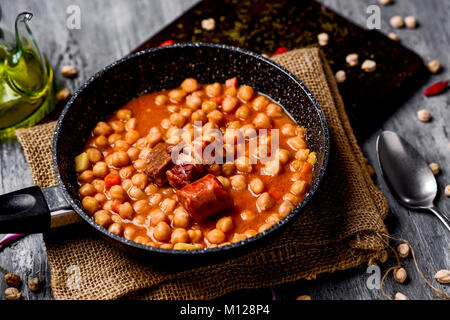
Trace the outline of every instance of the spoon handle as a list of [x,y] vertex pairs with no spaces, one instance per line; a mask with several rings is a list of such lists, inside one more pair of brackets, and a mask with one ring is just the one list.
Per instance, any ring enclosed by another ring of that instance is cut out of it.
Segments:
[[450,220],[442,210],[437,207],[433,205],[433,206],[429,208],[430,211],[434,213],[450,232]]

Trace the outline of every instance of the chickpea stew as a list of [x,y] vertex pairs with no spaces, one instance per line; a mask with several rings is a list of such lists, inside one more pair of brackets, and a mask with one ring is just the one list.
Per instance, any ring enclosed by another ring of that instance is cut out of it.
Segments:
[[[225,245],[243,240],[267,229],[288,215],[304,198],[310,187],[316,154],[308,149],[305,129],[294,122],[277,103],[246,85],[239,86],[236,78],[228,79],[225,84],[216,83],[204,85],[200,84],[194,79],[188,78],[177,88],[143,95],[132,100],[120,109],[105,122],[98,122],[82,153],[75,158],[75,168],[78,174],[79,192],[83,209],[99,224],[113,233],[140,244],[168,249],[202,249]],[[192,153],[179,153],[179,145],[200,151],[200,161],[193,161]],[[208,149],[215,161],[206,161],[205,153]]]

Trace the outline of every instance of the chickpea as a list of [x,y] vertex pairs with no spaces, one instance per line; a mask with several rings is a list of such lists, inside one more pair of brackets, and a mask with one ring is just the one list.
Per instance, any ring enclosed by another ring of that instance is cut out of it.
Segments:
[[161,130],[157,127],[152,127],[149,131],[148,135],[146,137],[146,141],[151,147],[155,145],[162,139],[162,135]]
[[198,243],[202,240],[203,236],[201,231],[199,230],[195,230],[191,229],[187,231],[190,239],[192,243]]
[[212,111],[217,109],[217,103],[213,101],[205,101],[202,103],[202,107],[201,110],[207,114],[211,112]]
[[308,158],[310,151],[309,149],[301,149],[297,151],[295,155],[295,158],[301,161],[306,161]]
[[235,160],[235,164],[237,169],[242,172],[249,173],[252,171],[252,165],[250,162],[249,158],[245,156],[241,156],[243,157],[240,157]]
[[307,162],[313,165],[316,163],[317,159],[317,157],[316,152],[311,152],[308,156]]
[[145,189],[146,185],[147,185],[147,181],[148,179],[146,175],[142,173],[138,173],[134,175],[133,175],[131,179],[134,185],[139,188],[141,189]]
[[145,160],[143,159],[138,159],[134,161],[133,165],[136,170],[140,171],[144,170],[147,166],[147,164]]
[[114,151],[124,151],[126,152],[130,147],[130,146],[125,140],[119,139],[121,140],[117,140],[114,145]]
[[291,137],[296,135],[296,129],[294,125],[290,124],[286,124],[281,127],[281,132],[283,135]]
[[133,217],[133,208],[129,202],[125,202],[120,205],[119,206],[119,214],[122,218],[123,219],[127,219],[131,220]]
[[198,110],[192,113],[191,119],[194,123],[196,121],[206,122],[206,116],[205,112],[201,110]]
[[96,193],[94,197],[100,204],[104,203],[107,199],[105,195],[102,193]]
[[303,167],[303,162],[299,160],[293,160],[289,165],[291,171],[294,172],[298,171],[299,170]]
[[255,118],[254,117],[253,124],[258,128],[262,128],[266,129],[271,127],[271,121],[269,117],[266,114],[262,113],[258,113]]
[[198,81],[192,78],[187,78],[182,82],[181,87],[185,92],[190,93],[194,92],[194,91],[198,90],[199,86]]
[[120,236],[122,234],[123,230],[123,225],[119,222],[115,222],[109,226],[108,230],[113,233]]
[[101,152],[97,149],[93,148],[89,148],[85,151],[87,155],[90,162],[94,164],[101,160],[102,156]]
[[221,176],[217,176],[217,178],[224,188],[229,188],[231,184],[230,180],[228,178]]
[[243,234],[236,233],[233,235],[232,242],[234,243],[242,241],[246,239],[247,237]]
[[96,199],[90,196],[87,196],[83,198],[82,203],[83,208],[86,210],[89,215],[93,215],[100,207],[100,205]]
[[149,238],[145,236],[136,236],[133,241],[137,243],[149,246],[155,246],[155,244],[151,242],[150,238]]
[[297,136],[295,137],[293,137],[286,140],[288,141],[286,141],[289,146],[296,151],[300,149],[305,149],[307,148],[307,144],[306,143],[301,137]]
[[195,95],[190,95],[186,97],[186,105],[192,109],[197,109],[201,106],[202,102],[202,99],[199,97]]
[[298,196],[299,196],[305,192],[306,188],[306,182],[302,180],[298,180],[293,183],[290,189],[290,192],[295,195]]
[[152,184],[149,184],[145,189],[144,191],[147,195],[151,195],[157,192],[158,191],[158,187]]
[[169,225],[166,222],[162,221],[155,226],[155,227],[153,231],[153,235],[155,238],[157,240],[161,242],[165,242],[169,240],[171,237],[171,229]]
[[206,237],[209,242],[213,244],[219,244],[225,241],[226,236],[225,235],[223,231],[217,229],[213,229],[207,233]]
[[105,183],[104,181],[99,179],[94,179],[96,180],[92,181],[92,184],[96,190],[96,191],[100,193],[104,191],[105,187]]
[[129,240],[131,240],[135,238],[136,237],[136,233],[137,231],[135,227],[131,226],[126,226],[124,229],[123,237]]
[[284,200],[281,204],[280,204],[278,212],[282,218],[286,217],[294,208],[294,206],[292,202]]
[[235,97],[237,94],[237,88],[233,86],[234,87],[229,87],[224,90],[224,95],[227,96],[231,96]]
[[125,197],[125,192],[121,185],[115,185],[110,188],[110,195],[111,199],[115,199],[121,201],[123,201]]
[[245,176],[241,175],[235,175],[230,178],[232,187],[236,190],[239,191],[240,191],[244,190],[247,186],[247,184]]
[[137,121],[136,118],[132,118],[128,120],[125,124],[125,128],[128,130],[132,130],[136,129],[137,125]]
[[115,133],[111,134],[108,138],[108,142],[110,145],[114,145],[116,142],[117,141],[122,139],[122,135],[117,133]]
[[217,221],[216,226],[217,229],[225,233],[229,233],[234,229],[234,225],[233,221],[231,217],[222,217]]
[[136,213],[137,214],[142,215],[140,214],[145,214],[150,208],[146,200],[137,200],[133,205],[133,209]]
[[112,154],[112,163],[114,167],[119,168],[127,165],[129,162],[130,161],[128,155],[125,151],[121,151],[121,150]]
[[220,165],[216,163],[212,163],[214,164],[208,165],[206,167],[206,171],[209,173],[216,175],[216,176],[220,174]]
[[244,221],[249,222],[253,221],[256,217],[256,215],[253,211],[249,210],[243,210],[240,215],[241,219]]
[[132,147],[127,150],[128,157],[129,157],[131,161],[135,161],[134,160],[138,159],[140,151],[138,148]]
[[220,96],[222,89],[222,88],[221,84],[216,82],[216,83],[209,85],[206,86],[205,90],[207,95],[211,97],[216,97]]
[[108,211],[104,210],[100,210],[96,212],[95,211],[94,218],[95,222],[101,226],[106,227],[107,227],[113,222],[110,215]]
[[175,208],[177,204],[177,202],[176,201],[172,199],[166,198],[160,203],[160,207],[163,212],[167,214],[172,213]]
[[183,228],[178,228],[174,230],[171,235],[171,242],[172,244],[181,243],[185,243],[189,242],[189,235],[187,231]]
[[105,122],[99,122],[96,126],[93,131],[94,135],[99,136],[101,135],[106,136],[112,133],[113,129]]
[[93,181],[94,177],[93,171],[91,170],[86,170],[84,171],[78,175],[78,181],[82,183],[89,183]]
[[271,226],[274,225],[279,222],[280,218],[279,218],[278,214],[274,213],[275,214],[271,214],[268,218],[264,221]]
[[133,199],[133,200],[137,200],[142,199],[145,195],[145,193],[139,188],[135,186],[132,186],[128,191],[128,193],[129,197]]
[[267,115],[272,118],[282,117],[283,113],[283,111],[281,107],[280,106],[273,103],[271,103],[267,106],[266,111]]
[[224,118],[224,117],[223,113],[218,110],[212,110],[207,116],[207,117],[210,122],[218,124],[222,122]]
[[280,161],[277,159],[273,159],[275,160],[267,161],[264,168],[264,170],[265,174],[269,175],[274,176],[278,175],[281,170],[281,168]]
[[253,100],[251,104],[252,108],[256,111],[263,111],[269,103],[271,101],[264,96],[258,96]]
[[256,201],[257,207],[260,211],[266,211],[273,207],[273,206],[275,203],[274,199],[272,198],[268,192],[264,192],[258,197]]
[[186,211],[182,210],[180,210],[174,214],[173,221],[173,226],[177,228],[186,228],[189,224],[190,220],[190,216]]
[[174,113],[179,111],[181,109],[178,106],[174,105],[169,105],[167,108],[167,109],[170,113]]
[[117,111],[117,118],[121,120],[129,120],[132,116],[132,111],[128,109],[119,109],[121,110]]
[[257,233],[258,232],[252,229],[250,229],[246,231],[245,230],[244,235],[248,238],[250,238],[256,235]]
[[262,180],[258,178],[254,178],[250,181],[249,185],[251,190],[256,194],[257,194],[261,193],[264,189],[264,184]]
[[177,113],[174,113],[170,115],[170,120],[171,124],[179,128],[181,128],[184,124],[186,120],[181,114]]
[[92,184],[88,183],[87,183],[83,185],[79,188],[79,194],[83,197],[88,196],[92,196],[96,194],[96,190]]
[[168,97],[162,94],[155,96],[155,103],[160,106],[164,105],[168,100]]
[[138,132],[139,131],[133,130],[129,130],[125,135],[125,141],[130,145],[134,144],[139,138],[140,136]]
[[261,225],[258,229],[258,232],[261,233],[270,228],[271,227],[270,225],[265,223],[266,224]]
[[159,209],[154,209],[149,213],[150,219],[150,224],[151,226],[155,226],[159,223],[161,222],[165,222],[168,223],[169,221],[169,219],[167,215]]
[[245,120],[246,119],[249,117],[251,111],[250,110],[248,107],[248,106],[245,105],[238,108],[235,113],[235,116],[239,119]]
[[126,166],[128,167],[124,167],[119,170],[119,174],[122,179],[127,179],[131,177],[133,173],[134,169],[134,167],[132,166]]
[[136,141],[135,146],[138,148],[142,148],[146,147],[146,137],[141,137],[143,138],[140,138]]
[[192,112],[193,111],[189,108],[183,108],[180,110],[180,114],[185,118],[189,118],[191,116]]
[[157,205],[161,202],[162,198],[162,194],[158,193],[155,193],[149,200],[149,201],[152,206],[156,206]]
[[249,101],[252,97],[254,93],[254,89],[251,87],[247,85],[244,85],[239,88],[237,93],[238,97],[245,101]]
[[171,124],[170,119],[166,118],[162,120],[160,125],[161,125],[162,128],[166,130],[171,126]]
[[111,121],[109,124],[113,130],[117,133],[121,133],[124,132],[125,128],[123,123],[119,121]]
[[290,156],[290,152],[288,150],[279,148],[276,152],[276,159],[278,159],[280,163],[285,164],[289,161]]
[[101,135],[97,137],[96,137],[94,141],[94,144],[98,147],[104,147],[108,144],[108,140],[105,136]]
[[225,97],[222,103],[222,107],[223,111],[228,112],[232,112],[238,104],[238,100],[236,97],[232,96],[228,96],[226,97]]
[[182,101],[185,97],[186,96],[186,92],[184,90],[180,89],[172,89],[168,94],[169,99],[174,102],[178,103]]
[[282,198],[284,201],[288,201],[295,205],[296,204],[299,202],[299,198],[291,193],[288,193],[284,194]]
[[233,173],[235,168],[235,164],[230,162],[228,162],[223,164],[221,170],[222,168],[222,174],[225,176],[229,176]]

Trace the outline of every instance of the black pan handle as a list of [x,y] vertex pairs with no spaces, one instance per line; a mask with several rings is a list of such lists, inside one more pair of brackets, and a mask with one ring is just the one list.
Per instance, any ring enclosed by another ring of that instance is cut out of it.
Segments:
[[50,228],[50,211],[43,193],[39,187],[34,186],[5,194],[0,196],[0,233],[40,233],[48,231]]

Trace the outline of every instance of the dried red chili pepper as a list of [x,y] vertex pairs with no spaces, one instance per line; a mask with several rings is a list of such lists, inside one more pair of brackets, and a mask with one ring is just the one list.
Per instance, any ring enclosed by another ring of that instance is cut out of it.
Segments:
[[273,56],[284,53],[290,50],[286,47],[281,47],[279,48],[274,52],[272,56]]
[[424,95],[428,97],[436,95],[442,92],[448,87],[448,82],[450,81],[442,81],[434,84],[429,87],[424,91]]
[[172,40],[168,40],[163,42],[158,46],[162,47],[160,46],[165,46],[174,44],[174,41]]

